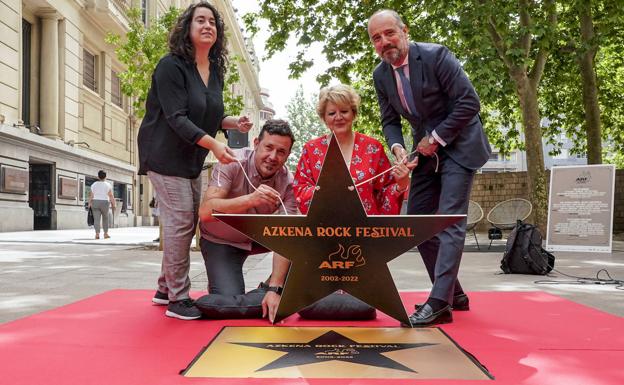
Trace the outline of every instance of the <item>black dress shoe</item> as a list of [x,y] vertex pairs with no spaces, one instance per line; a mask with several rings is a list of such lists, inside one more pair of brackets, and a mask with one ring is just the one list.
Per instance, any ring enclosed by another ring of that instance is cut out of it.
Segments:
[[454,296],[453,299],[452,309],[454,310],[461,311],[467,311],[470,309],[469,304],[469,299],[467,295],[463,293]]
[[[425,304],[409,317],[409,320],[411,324],[411,327],[424,327],[439,324],[451,323],[453,321],[451,308],[450,304],[441,309],[434,313],[433,310],[429,304]],[[406,324],[401,326],[407,326]]]
[[[459,311],[467,311],[470,309],[469,304],[469,299],[467,295],[463,293],[461,294],[455,295],[453,298],[452,310]],[[417,312],[422,305],[423,304],[415,304],[415,309]]]

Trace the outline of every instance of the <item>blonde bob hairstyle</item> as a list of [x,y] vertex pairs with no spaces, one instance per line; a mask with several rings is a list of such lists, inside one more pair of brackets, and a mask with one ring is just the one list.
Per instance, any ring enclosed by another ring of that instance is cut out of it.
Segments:
[[355,116],[357,116],[361,98],[352,86],[341,84],[339,84],[322,88],[319,93],[319,98],[317,106],[317,113],[321,120],[324,121],[324,115],[326,111],[327,104],[330,102],[340,106],[350,106]]

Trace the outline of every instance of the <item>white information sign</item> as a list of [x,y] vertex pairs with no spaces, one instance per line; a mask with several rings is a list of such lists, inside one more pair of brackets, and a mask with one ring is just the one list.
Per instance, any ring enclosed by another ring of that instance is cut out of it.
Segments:
[[551,171],[546,249],[552,251],[578,251],[611,252],[612,246],[612,231],[614,204],[615,165],[585,165],[583,166],[554,166]]

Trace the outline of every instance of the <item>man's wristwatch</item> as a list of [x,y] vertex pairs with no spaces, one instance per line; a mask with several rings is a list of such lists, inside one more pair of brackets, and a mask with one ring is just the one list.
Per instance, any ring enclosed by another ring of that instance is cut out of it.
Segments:
[[281,295],[283,291],[283,287],[279,286],[267,286],[266,289],[267,291],[274,292],[279,295]]
[[267,291],[275,292],[276,294],[281,295],[283,290],[283,287],[281,286],[270,286],[266,283],[265,282],[261,282],[259,286],[259,288],[263,289]]

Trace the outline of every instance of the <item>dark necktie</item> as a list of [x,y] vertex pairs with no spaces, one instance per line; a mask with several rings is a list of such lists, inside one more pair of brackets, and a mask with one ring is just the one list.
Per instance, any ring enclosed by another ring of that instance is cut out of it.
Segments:
[[396,71],[399,76],[401,82],[403,94],[408,108],[413,116],[417,116],[417,110],[414,102],[414,98],[412,92],[411,86],[407,78],[404,73],[404,68],[407,66],[405,65],[396,68]]

